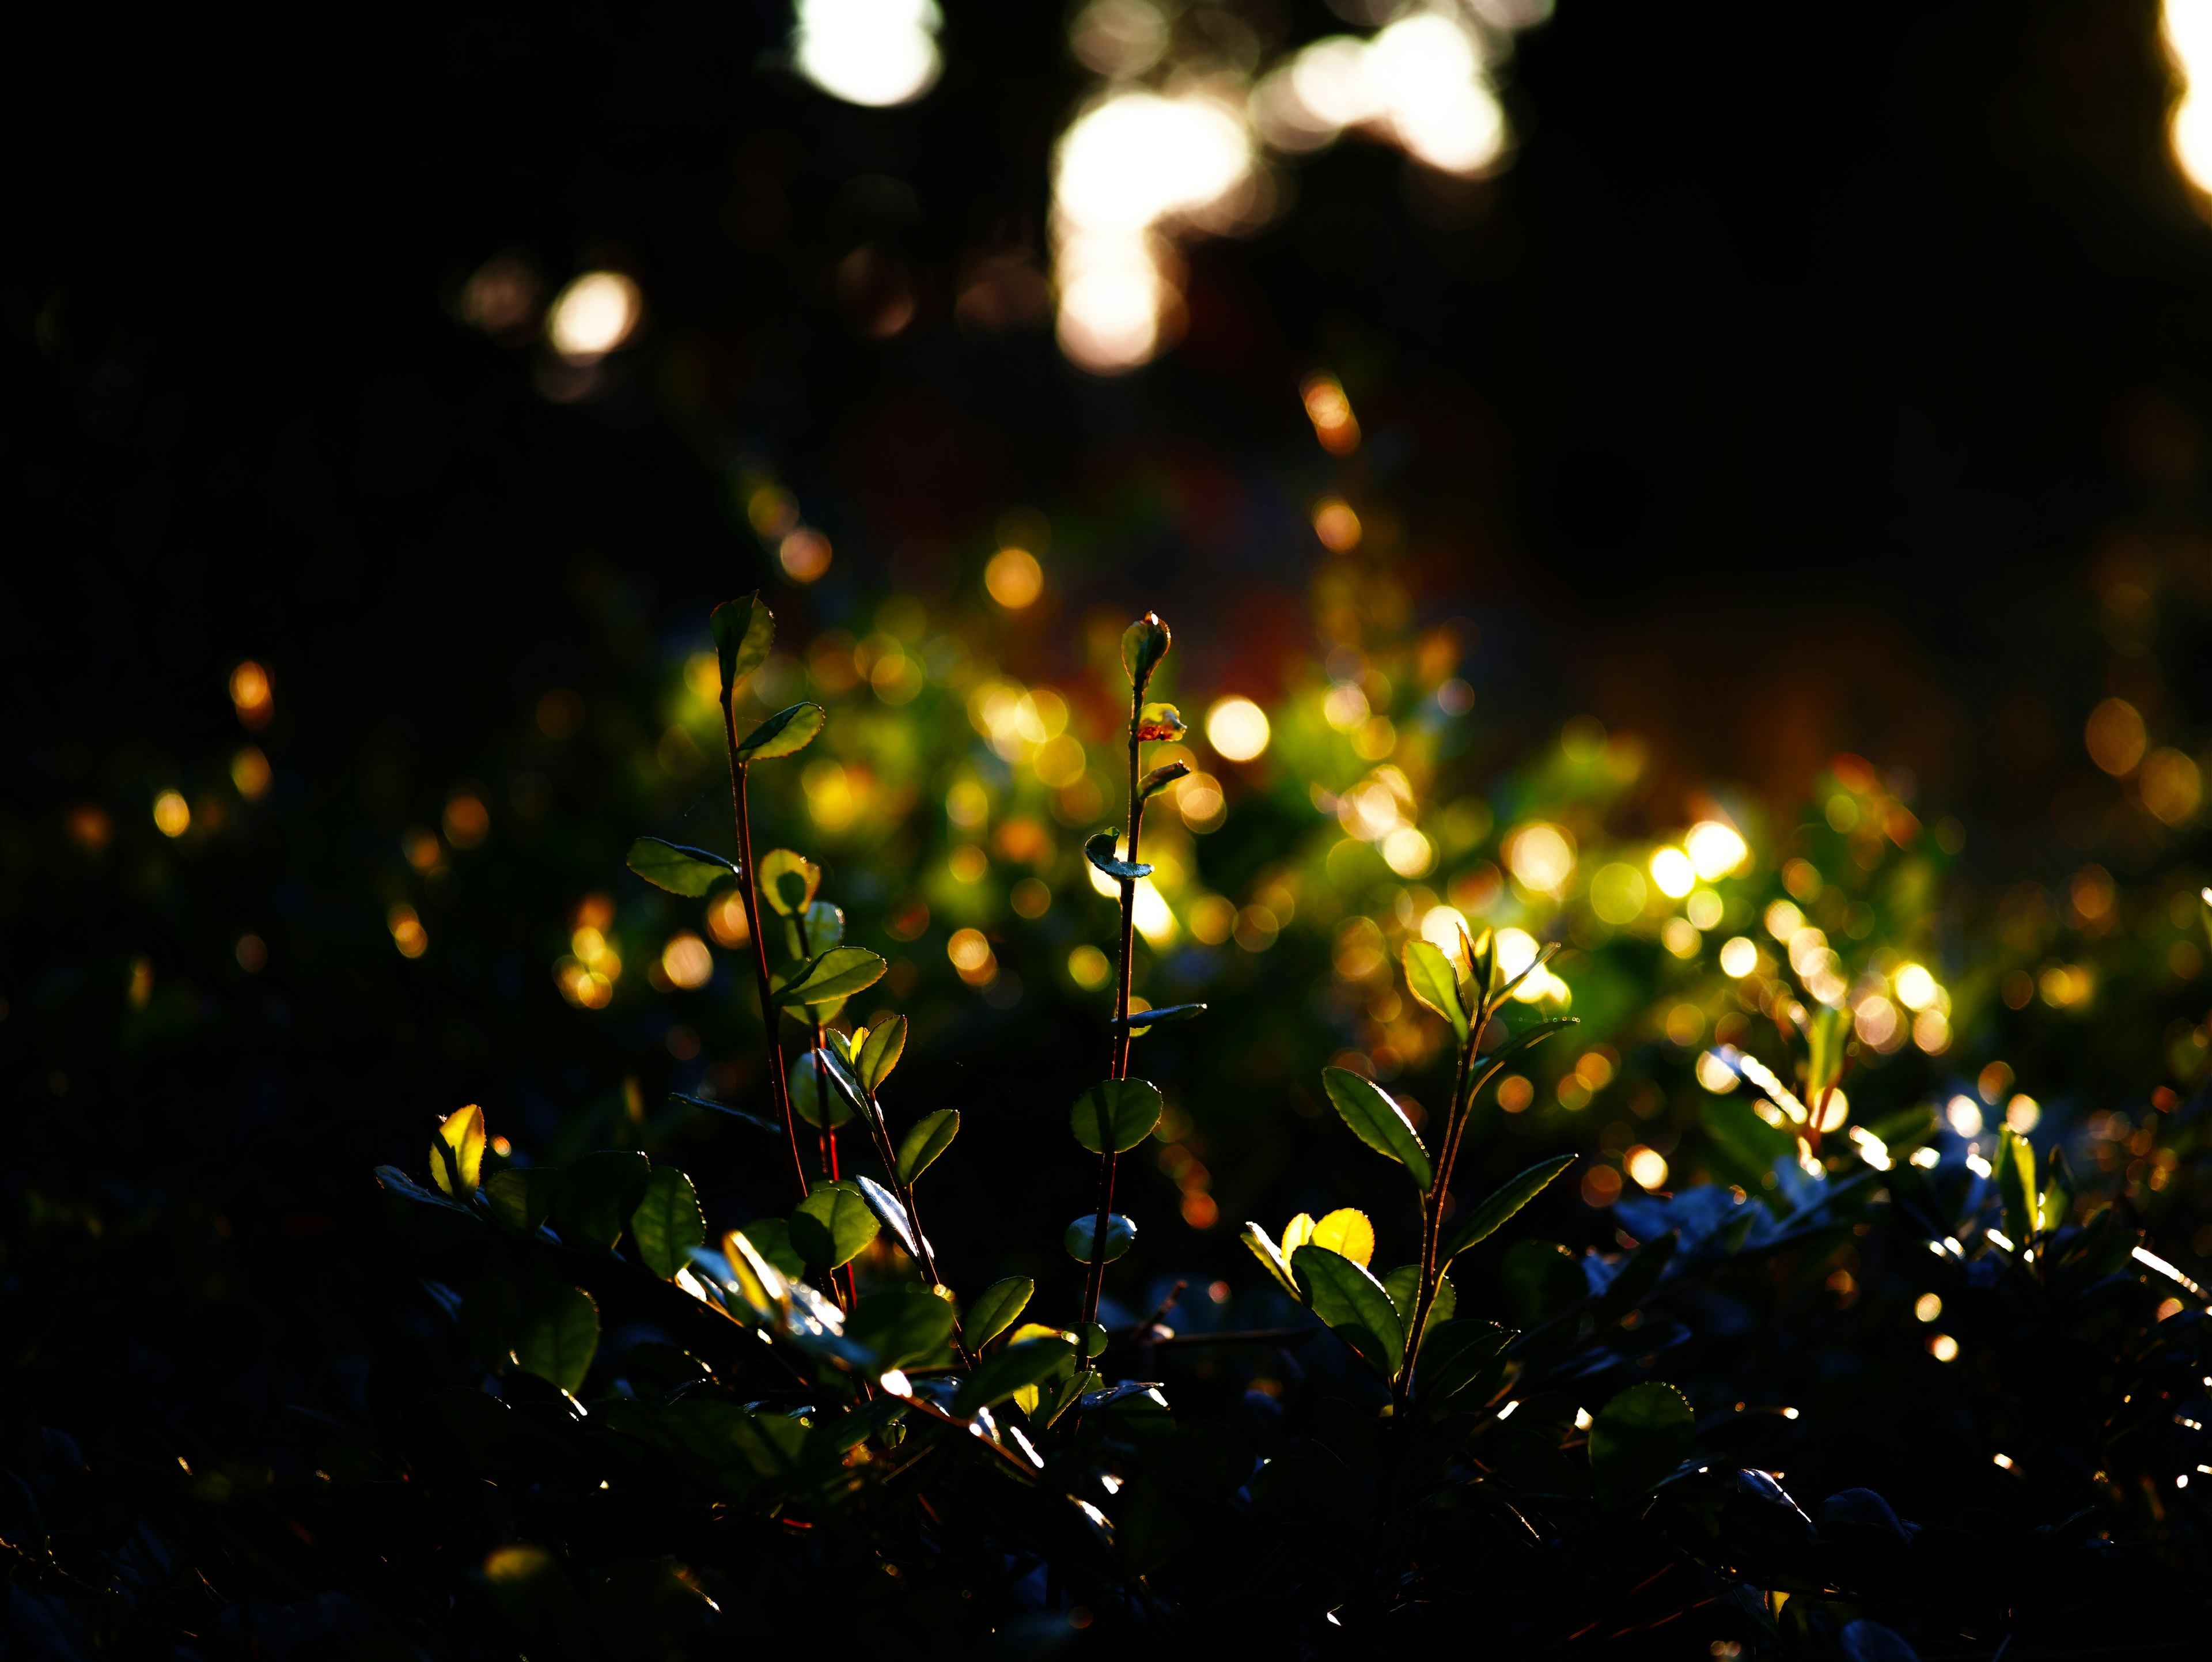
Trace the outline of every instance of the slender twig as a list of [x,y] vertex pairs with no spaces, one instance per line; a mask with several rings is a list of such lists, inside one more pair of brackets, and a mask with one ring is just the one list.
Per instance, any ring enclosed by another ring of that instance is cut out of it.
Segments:
[[[862,1096],[868,1110],[867,1127],[889,1181],[907,1217],[923,1271],[933,1288],[941,1286],[932,1250],[920,1219],[913,1185],[901,1172],[883,1111],[872,1091],[862,1084]],[[954,1348],[963,1366],[973,1371],[974,1358],[966,1347],[956,1313],[953,1336]]]
[[787,1136],[793,1181],[799,1201],[806,1197],[810,1189],[800,1153],[781,1040],[779,1010],[774,1001],[765,938],[762,926],[750,832],[747,788],[747,765],[739,757],[734,725],[733,691],[726,687],[722,701],[741,868],[740,886],[754,950],[757,988],[770,1055],[773,1092]]
[[[1109,1079],[1125,1079],[1133,1035],[1128,1020],[1131,993],[1136,877],[1120,879],[1121,931],[1114,1026],[1111,1030]],[[1104,1261],[1103,1246],[1112,1202],[1117,1157],[1109,1133],[1101,1154],[1098,1194],[1079,1334],[1085,1353],[1102,1290]],[[1140,721],[1145,689],[1143,678],[1133,679],[1128,737],[1128,807],[1126,861],[1132,866],[1139,861],[1142,809],[1139,790]]]

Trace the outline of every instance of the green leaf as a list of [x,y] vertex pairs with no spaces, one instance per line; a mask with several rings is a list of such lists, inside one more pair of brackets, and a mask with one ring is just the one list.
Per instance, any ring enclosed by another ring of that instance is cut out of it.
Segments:
[[897,1174],[901,1182],[909,1185],[951,1144],[960,1128],[960,1115],[957,1110],[945,1109],[932,1113],[915,1123],[902,1139],[896,1154]]
[[1429,1158],[1413,1127],[1396,1102],[1372,1082],[1347,1069],[1332,1067],[1323,1070],[1323,1082],[1328,1097],[1344,1122],[1364,1143],[1406,1166],[1421,1190],[1426,1192],[1433,1181]]
[[1852,1021],[1851,1012],[1844,1008],[1816,1005],[1807,1020],[1808,1057],[1804,1099],[1808,1111],[1819,1111],[1822,1097],[1841,1075]]
[[792,917],[803,913],[814,901],[823,877],[820,866],[792,850],[777,848],[759,857],[757,863],[759,893],[781,916]]
[[1144,776],[1139,788],[1139,799],[1140,802],[1146,801],[1173,782],[1189,775],[1193,771],[1187,762],[1177,761],[1153,770]]
[[562,1234],[574,1242],[611,1252],[620,1239],[625,1227],[644,1197],[652,1171],[647,1156],[634,1151],[610,1151],[585,1155],[563,1170],[556,1196],[553,1217]]
[[669,1099],[708,1110],[737,1119],[757,1129],[779,1136],[782,1135],[782,1127],[775,1120],[744,1108],[677,1092],[669,1092]]
[[629,868],[652,884],[668,892],[691,898],[703,897],[719,882],[738,874],[733,863],[710,851],[676,844],[657,837],[640,837],[632,842],[626,858]]
[[670,1280],[690,1262],[690,1251],[707,1240],[703,1217],[694,1186],[685,1173],[669,1166],[656,1166],[650,1172],[644,1196],[631,1216],[631,1233],[641,1261],[658,1278]]
[[709,621],[718,654],[723,699],[726,702],[744,679],[765,661],[774,639],[774,616],[757,593],[716,606]]
[[791,1245],[809,1264],[825,1270],[841,1267],[866,1249],[879,1233],[879,1222],[856,1186],[842,1183],[817,1184],[805,1200],[799,1203],[789,1220]]
[[1441,950],[1431,942],[1425,940],[1408,942],[1402,953],[1404,972],[1409,991],[1417,1001],[1447,1020],[1463,1045],[1469,1033],[1469,1018],[1461,1004],[1456,971]]
[[1559,1244],[1526,1239],[1508,1248],[1500,1261],[1496,1280],[1506,1295],[1507,1306],[1523,1326],[1532,1326],[1567,1309],[1587,1295],[1587,1282],[1577,1258]]
[[1414,1378],[1419,1399],[1425,1411],[1435,1415],[1447,1411],[1454,1399],[1466,1394],[1469,1408],[1487,1401],[1503,1378],[1511,1332],[1486,1322],[1468,1320],[1430,1328],[1420,1349]]
[[1035,1281],[1026,1277],[1010,1277],[994,1283],[975,1299],[961,1324],[963,1338],[971,1355],[1008,1328],[1018,1318],[1035,1292]]
[[2026,1136],[2006,1127],[1998,1130],[1991,1176],[2001,1196],[2005,1221],[2005,1231],[2018,1249],[2027,1247],[2033,1239],[2039,1208],[2034,1176],[2034,1153]]
[[459,1202],[467,1202],[477,1190],[487,1136],[483,1112],[472,1104],[444,1117],[431,1146],[431,1172],[440,1190]]
[[858,1056],[857,1069],[861,1087],[871,1094],[878,1091],[898,1065],[907,1042],[909,1024],[902,1014],[894,1014],[867,1032]]
[[2056,1231],[2066,1221],[2071,1208],[2074,1188],[2070,1168],[2063,1147],[2054,1144],[2049,1156],[2049,1176],[2036,1213],[2039,1229],[2045,1233]]
[[1104,874],[1119,880],[1132,880],[1151,875],[1154,868],[1150,864],[1129,862],[1116,857],[1118,837],[1116,831],[1110,830],[1093,836],[1085,843],[1085,854],[1090,863]]
[[790,1099],[794,1112],[809,1125],[821,1127],[825,1104],[832,1127],[842,1126],[852,1118],[854,1111],[845,1093],[837,1087],[836,1067],[811,1050],[799,1052],[792,1061],[788,1079]]
[[1263,1227],[1255,1222],[1249,1221],[1239,1237],[1268,1271],[1291,1296],[1303,1298],[1281,1249]]
[[836,947],[806,961],[775,992],[776,1003],[785,1006],[819,1005],[840,1000],[875,983],[888,971],[886,962],[875,953],[859,947]]
[[1388,1380],[1395,1378],[1404,1361],[1405,1331],[1396,1308],[1384,1288],[1366,1269],[1328,1249],[1308,1244],[1298,1250],[1291,1265],[1305,1300],[1314,1312],[1361,1360]]
[[1164,1106],[1160,1091],[1150,1082],[1139,1079],[1103,1080],[1086,1090],[1071,1110],[1071,1126],[1077,1142],[1094,1154],[1123,1153],[1140,1144],[1158,1123]]
[[742,1235],[759,1256],[792,1282],[801,1281],[805,1274],[805,1261],[792,1244],[790,1226],[785,1220],[777,1218],[757,1219],[732,1233]]
[[1529,1202],[1573,1162],[1573,1154],[1564,1154],[1535,1165],[1507,1182],[1482,1202],[1459,1228],[1443,1254],[1443,1262],[1448,1265],[1456,1257],[1490,1236]]
[[1555,1033],[1580,1024],[1577,1018],[1567,1017],[1539,1021],[1510,1036],[1494,1050],[1480,1058],[1485,1070],[1477,1080],[1473,1092],[1478,1092],[1502,1070],[1508,1059]]
[[868,1176],[860,1175],[852,1180],[883,1227],[890,1229],[899,1245],[912,1257],[920,1258],[918,1230],[898,1196]]
[[1493,949],[1491,956],[1492,980],[1498,983],[1492,989],[1489,1002],[1493,1009],[1501,1006],[1515,989],[1547,963],[1559,951],[1559,942],[1552,942],[1543,945],[1530,963],[1509,978],[1503,978],[1503,965],[1496,960]]
[[738,759],[742,764],[789,756],[807,746],[826,724],[826,712],[819,704],[803,703],[771,715],[738,744]]
[[800,915],[785,920],[783,926],[787,954],[795,959],[823,953],[844,943],[845,917],[842,909],[830,902],[818,900],[807,906]]
[[1644,1496],[1672,1474],[1689,1453],[1693,1441],[1695,1422],[1691,1405],[1678,1389],[1663,1382],[1650,1381],[1633,1385],[1615,1396],[1597,1413],[1589,1432],[1589,1459],[1596,1495],[1601,1506],[1617,1509]]
[[495,1173],[483,1186],[492,1215],[504,1225],[525,1233],[534,1233],[550,1215],[560,1179],[559,1171],[550,1168],[508,1168]]
[[1073,1341],[1058,1337],[1040,1337],[1013,1343],[981,1362],[963,1384],[954,1400],[953,1413],[966,1416],[1008,1398],[1024,1387],[1039,1385],[1060,1373],[1072,1372],[1076,1360]]
[[1121,641],[1121,656],[1125,669],[1140,699],[1157,666],[1171,648],[1171,630],[1154,613],[1147,612],[1145,617],[1127,626]]
[[517,1321],[514,1355],[516,1366],[573,1395],[581,1387],[597,1349],[599,1337],[599,1315],[593,1301],[581,1288],[549,1282],[535,1289],[524,1300]]
[[879,1370],[899,1368],[929,1359],[947,1348],[954,1329],[955,1313],[951,1304],[926,1288],[909,1285],[891,1287],[862,1296],[846,1323],[845,1336],[874,1353]]
[[[1096,1212],[1089,1212],[1073,1221],[1064,1233],[1063,1244],[1073,1257],[1086,1264],[1091,1262],[1091,1252],[1097,1220]],[[1109,1263],[1122,1256],[1134,1242],[1137,1228],[1130,1220],[1120,1214],[1108,1214],[1103,1246],[1103,1258]]]
[[495,1548],[484,1560],[483,1573],[493,1602],[509,1622],[528,1635],[584,1631],[589,1621],[585,1608],[552,1551],[532,1543],[512,1543]]
[[[1401,1318],[1401,1324],[1410,1331],[1419,1291],[1420,1265],[1417,1263],[1397,1267],[1382,1278],[1382,1284]],[[1448,1276],[1440,1276],[1423,1335],[1453,1318],[1456,1309],[1456,1294]]]

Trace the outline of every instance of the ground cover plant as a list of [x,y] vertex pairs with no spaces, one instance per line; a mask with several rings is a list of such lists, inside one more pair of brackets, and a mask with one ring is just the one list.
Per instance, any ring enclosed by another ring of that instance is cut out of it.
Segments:
[[[1318,848],[1277,837],[1237,875],[1199,852],[1202,826],[1283,812],[1204,752],[1162,685],[1177,661],[1157,618],[1116,632],[1115,714],[1072,773],[1032,691],[985,677],[945,712],[1007,767],[951,772],[941,849],[852,857],[866,820],[835,811],[885,732],[836,694],[792,701],[759,597],[726,606],[683,668],[678,721],[696,721],[702,674],[733,796],[720,834],[695,809],[620,847],[562,927],[554,977],[580,1039],[632,1049],[622,1089],[573,1116],[460,1106],[377,1173],[384,1206],[356,1214],[374,1288],[344,1318],[383,1329],[356,1396],[278,1389],[260,1442],[158,1425],[61,1426],[75,1324],[59,1303],[124,1299],[137,1275],[222,1273],[149,1264],[161,1227],[44,1201],[9,1262],[28,1334],[15,1366],[44,1404],[15,1445],[12,1616],[60,1649],[659,1657],[808,1633],[881,1653],[1216,1653],[1262,1641],[1299,1653],[1747,1653],[1857,1657],[2077,1647],[2116,1631],[2182,1644],[2194,1622],[2207,1364],[2197,1264],[2201,1093],[2074,1114],[1999,1062],[1961,1074],[1957,1037],[1996,1020],[2118,1008],[2113,1047],[2147,1042],[2121,1000],[2074,998],[2075,979],[2148,984],[2203,940],[2203,902],[2169,874],[2100,962],[2029,934],[1946,947],[1935,905],[1943,846],[1871,768],[1840,758],[1815,818],[1777,832],[1741,810],[1656,840],[1610,830],[1601,810],[1630,770],[1620,746],[1574,728],[1526,783],[1435,806],[1420,723],[1459,698],[1419,639],[1364,680],[1328,679],[1274,713],[1280,777],[1325,830]],[[1250,1163],[1287,1124],[1311,1141],[1294,1210],[1236,1208]],[[386,916],[395,954],[453,927],[428,874]],[[2154,1072],[2201,1083],[2199,1029],[2153,1027]],[[1042,790],[1078,846],[1036,852],[1021,793]],[[1182,949],[1152,907],[1236,944],[1225,961]],[[1020,965],[1072,1018],[1004,1001]],[[2068,896],[2083,918],[2123,905],[2092,879]],[[1627,1137],[1575,1128],[1610,1093]],[[1048,1132],[1080,1187],[1049,1177]],[[370,1192],[362,1160],[327,1180]]]

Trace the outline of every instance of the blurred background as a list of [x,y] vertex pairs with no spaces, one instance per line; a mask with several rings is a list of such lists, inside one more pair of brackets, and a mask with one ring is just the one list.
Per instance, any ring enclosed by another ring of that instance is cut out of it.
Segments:
[[[1569,1148],[1586,1161],[1538,1210],[1550,1234],[1607,1246],[1617,1197],[1706,1178],[1757,1185],[1700,1134],[1701,1104],[1735,1081],[1701,1059],[1806,997],[1853,1010],[1852,1120],[1932,1107],[1962,1143],[2002,1120],[2069,1145],[2156,1218],[2173,1164],[2130,1141],[2204,1075],[2203,768],[2212,764],[2203,419],[2212,403],[2211,123],[2186,90],[2212,52],[2202,4],[1956,3],[1875,15],[1561,0],[1317,3],[805,0],[799,4],[391,11],[319,40],[216,16],[81,10],[39,21],[14,56],[9,124],[8,764],[0,797],[0,1038],[17,1380],[50,1418],[144,1415],[240,1440],[273,1403],[358,1407],[410,1343],[374,1162],[418,1170],[435,1116],[474,1101],[523,1164],[638,1145],[693,1173],[716,1232],[784,1205],[772,1145],[665,1094],[767,1100],[741,917],[646,888],[622,864],[634,834],[732,848],[707,612],[757,587],[780,629],[746,709],[823,702],[825,737],[756,776],[757,839],[821,860],[848,932],[892,968],[846,1015],[905,1011],[915,1032],[889,1110],[964,1112],[931,1209],[951,1280],[1036,1274],[1041,1314],[1067,1316],[1079,1280],[1057,1238],[1091,1190],[1064,1116],[1103,1061],[1114,912],[1080,864],[1082,838],[1119,823],[1119,632],[1150,608],[1176,631],[1162,689],[1189,721],[1190,778],[1152,811],[1138,992],[1212,1009],[1138,1042],[1170,1110],[1119,1191],[1140,1244],[1108,1285],[1122,1312],[1186,1277],[1190,1324],[1267,1318],[1240,1225],[1358,1204],[1410,1252],[1386,1173],[1354,1156],[1316,1089],[1332,1059],[1439,1101],[1438,1032],[1392,981],[1404,941],[1486,926],[1565,947],[1528,1001],[1585,1023],[1507,1082],[1470,1158],[1492,1175]],[[2166,1216],[2161,1250],[2202,1268],[2212,1233]]]

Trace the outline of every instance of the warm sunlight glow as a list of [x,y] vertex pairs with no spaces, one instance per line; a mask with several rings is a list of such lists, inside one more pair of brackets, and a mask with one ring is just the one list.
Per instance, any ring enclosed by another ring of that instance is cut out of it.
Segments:
[[549,335],[555,350],[570,364],[593,364],[628,342],[642,316],[642,299],[637,285],[626,275],[601,270],[580,276],[562,289],[554,301],[549,317]]
[[1257,703],[1238,695],[1218,700],[1210,709],[1206,721],[1206,741],[1220,755],[1231,762],[1247,762],[1255,759],[1267,749],[1271,735],[1268,717]]
[[1042,594],[1043,577],[1041,565],[1033,554],[1017,546],[1001,549],[986,565],[984,581],[991,600],[1007,611],[1020,611],[1032,605]]
[[943,22],[935,0],[800,0],[793,55],[800,71],[819,88],[844,101],[869,107],[890,107],[911,101],[931,89],[942,70],[937,36]]

